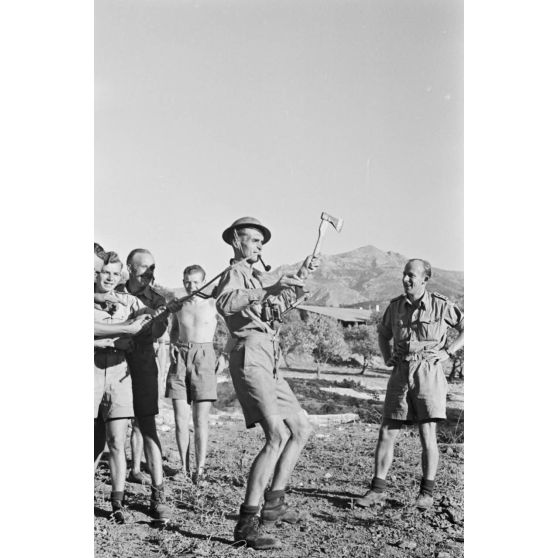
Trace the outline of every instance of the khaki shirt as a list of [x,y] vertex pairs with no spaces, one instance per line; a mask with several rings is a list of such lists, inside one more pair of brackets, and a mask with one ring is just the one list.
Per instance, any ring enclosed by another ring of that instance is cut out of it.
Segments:
[[[152,309],[156,309],[166,304],[165,298],[153,290],[151,286],[147,286],[144,290],[131,296],[134,296],[140,300],[144,306]],[[150,333],[151,329],[150,327],[146,332],[134,338],[136,345],[145,345],[152,344],[158,338],[154,338]],[[131,295],[131,294],[126,283],[123,287],[123,291]],[[165,327],[168,322],[168,319],[164,321]]]
[[421,353],[433,353],[443,350],[446,344],[448,327],[452,327],[461,332],[464,328],[464,317],[462,312],[457,306],[442,295],[425,291],[424,296],[414,305],[404,294],[391,301],[383,316],[382,320],[378,327],[378,333],[389,339],[393,339],[394,355],[401,357]]
[[[223,275],[216,291],[216,309],[223,317],[232,336],[237,339],[245,338],[252,333],[273,333],[272,329],[265,323],[261,321],[262,303],[266,294],[262,284],[263,273],[255,269],[247,261],[238,264]],[[292,288],[282,292],[279,296],[266,297],[272,302],[279,305],[283,310],[296,299],[296,289]]]
[[111,324],[116,324],[124,322],[131,318],[134,318],[141,314],[145,313],[145,305],[136,297],[128,293],[113,291],[113,295],[115,295],[123,304],[111,303],[94,303],[94,318],[95,322],[101,322]]

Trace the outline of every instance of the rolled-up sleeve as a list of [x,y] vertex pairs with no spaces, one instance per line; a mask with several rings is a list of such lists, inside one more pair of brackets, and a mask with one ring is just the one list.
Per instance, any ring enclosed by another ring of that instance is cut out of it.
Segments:
[[460,332],[464,330],[464,317],[463,313],[457,305],[450,303],[446,308],[444,317],[444,321],[450,326],[454,328]]
[[131,318],[135,318],[148,312],[148,308],[143,303],[140,299],[132,295],[127,295],[128,299],[129,307],[128,311],[129,313],[128,319]]
[[230,316],[243,310],[254,303],[260,303],[267,292],[262,288],[246,288],[243,273],[237,269],[230,269],[223,277],[217,289],[216,303],[216,307],[219,313],[223,316]]
[[386,310],[383,315],[382,319],[378,325],[377,328],[378,333],[389,340],[393,337],[392,324],[392,309],[390,304]]

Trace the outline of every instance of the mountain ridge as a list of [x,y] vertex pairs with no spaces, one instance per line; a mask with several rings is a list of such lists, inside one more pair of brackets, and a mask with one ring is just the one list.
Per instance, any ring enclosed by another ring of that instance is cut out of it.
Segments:
[[[408,257],[392,250],[383,251],[372,245],[365,245],[350,251],[332,255],[323,255],[320,268],[310,276],[305,284],[310,292],[307,303],[321,306],[372,307],[376,305],[385,306],[389,300],[402,293],[401,277],[403,269]],[[462,301],[464,294],[464,272],[449,270],[433,267],[429,290],[439,292],[454,301]],[[302,262],[283,264],[273,269],[268,275],[270,280],[277,280],[282,274],[296,272]],[[171,289],[177,295],[184,293],[184,289]]]

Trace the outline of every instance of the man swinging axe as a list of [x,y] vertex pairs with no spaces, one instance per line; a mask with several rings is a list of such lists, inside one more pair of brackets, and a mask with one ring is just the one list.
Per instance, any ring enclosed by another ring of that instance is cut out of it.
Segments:
[[[243,411],[247,428],[260,424],[265,434],[265,445],[255,459],[249,473],[245,497],[234,533],[234,539],[258,550],[278,548],[282,545],[279,540],[261,532],[259,514],[262,497],[264,501],[261,511],[261,522],[267,526],[276,522],[299,523],[305,515],[285,502],[285,490],[290,476],[312,429],[307,417],[278,367],[279,349],[276,317],[302,293],[305,280],[320,265],[318,256],[308,256],[296,274],[282,276],[274,284],[263,287],[264,274],[253,267],[261,257],[262,247],[270,240],[271,232],[255,218],[245,217],[235,221],[222,234],[222,239],[233,247],[235,261],[246,260],[227,271],[222,277],[216,293],[216,308],[224,318],[235,343],[231,350],[229,367],[235,391]],[[261,311],[271,306],[272,311]],[[271,479],[270,490],[265,490]]]

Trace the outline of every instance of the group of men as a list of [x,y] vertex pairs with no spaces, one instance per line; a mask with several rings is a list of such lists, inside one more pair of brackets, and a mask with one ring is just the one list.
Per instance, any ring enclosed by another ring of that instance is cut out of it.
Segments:
[[[126,464],[124,449],[128,419],[134,417],[144,440],[146,459],[152,482],[151,513],[156,520],[167,521],[171,511],[164,501],[161,447],[154,424],[157,411],[157,372],[153,344],[167,326],[166,315],[173,315],[170,337],[172,362],[167,379],[166,397],[172,397],[175,414],[177,443],[182,465],[180,474],[188,476],[189,405],[193,403],[197,467],[192,480],[203,478],[207,445],[207,418],[212,401],[216,401],[215,356],[212,343],[216,324],[216,311],[223,317],[232,337],[227,347],[231,379],[249,429],[259,423],[265,435],[265,444],[252,463],[233,538],[257,550],[280,548],[280,539],[269,535],[261,527],[281,522],[291,524],[303,521],[308,514],[287,504],[285,494],[291,473],[312,431],[308,418],[279,369],[279,326],[282,315],[304,295],[306,279],[320,266],[320,257],[307,256],[297,273],[284,275],[268,286],[256,265],[272,233],[256,218],[246,217],[234,221],[222,234],[222,239],[233,248],[233,257],[215,289],[204,288],[205,273],[199,265],[189,266],[183,272],[187,297],[166,303],[153,289],[154,260],[148,250],[135,250],[127,257],[128,281],[119,288],[122,264],[113,252],[102,253],[96,262],[95,303],[95,457],[108,443],[112,485],[111,500],[114,520],[124,522],[123,499]],[[387,389],[383,420],[375,456],[375,472],[369,492],[354,502],[361,507],[384,503],[387,472],[392,462],[395,438],[404,423],[418,422],[423,452],[423,477],[416,506],[423,509],[431,506],[438,455],[436,436],[436,422],[444,419],[447,384],[441,363],[463,346],[463,316],[460,310],[443,296],[425,289],[432,272],[429,263],[415,258],[406,263],[403,275],[404,294],[391,301],[379,327],[380,349],[386,363],[393,368]],[[454,341],[448,344],[447,327],[454,327],[460,332]]]
[[[107,252],[95,244],[95,290],[94,297],[95,319],[95,398],[94,403],[95,425],[95,462],[96,466],[107,442],[112,486],[111,498],[112,518],[118,523],[125,523],[123,503],[126,467],[125,446],[129,420],[133,426],[131,441],[133,466],[127,481],[143,483],[143,476],[138,468],[143,452],[151,478],[150,513],[155,520],[164,523],[170,519],[171,511],[164,498],[162,451],[154,419],[158,413],[158,368],[153,343],[164,334],[168,325],[168,315],[172,312],[171,343],[171,365],[167,379],[166,396],[172,398],[175,415],[177,442],[182,465],[173,480],[185,480],[190,478],[189,451],[189,412],[192,404],[195,429],[196,467],[190,479],[195,485],[203,480],[208,441],[208,415],[211,402],[216,400],[216,375],[223,367],[222,360],[217,361],[212,347],[216,323],[215,301],[195,297],[183,303],[167,302],[153,287],[155,264],[152,254],[147,249],[135,249],[127,257],[128,281],[122,282],[123,264],[115,252]],[[205,277],[204,269],[196,265],[184,269],[183,281],[188,295],[202,284]]]

